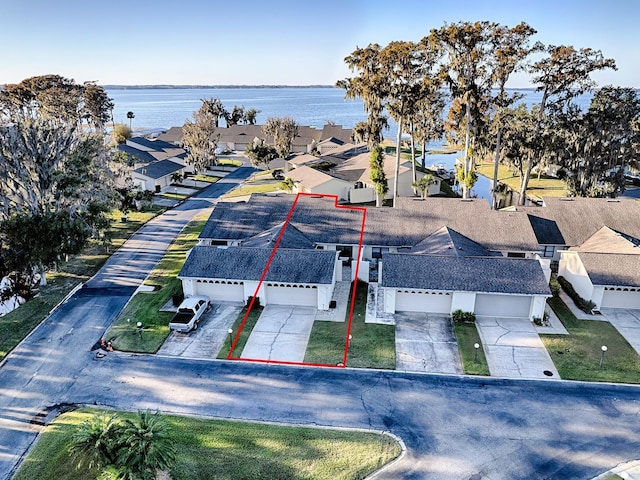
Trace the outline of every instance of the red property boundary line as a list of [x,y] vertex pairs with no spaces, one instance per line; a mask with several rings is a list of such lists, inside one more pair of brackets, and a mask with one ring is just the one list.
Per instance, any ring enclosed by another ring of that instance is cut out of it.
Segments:
[[[346,368],[348,352],[350,345],[353,316],[360,263],[363,245],[364,231],[366,216],[366,208],[349,206],[339,205],[337,195],[298,193],[294,200],[284,224],[279,234],[250,303],[231,345],[231,347],[227,356],[227,360],[246,361],[251,362],[277,364],[310,366],[340,368]],[[284,233],[288,226],[300,196],[306,196],[314,198],[333,198],[335,209],[342,209],[363,211],[360,231],[354,285],[353,284],[345,344],[342,362],[339,365],[263,359],[257,359],[238,357],[232,357],[234,351],[254,304],[259,291],[262,286]]]

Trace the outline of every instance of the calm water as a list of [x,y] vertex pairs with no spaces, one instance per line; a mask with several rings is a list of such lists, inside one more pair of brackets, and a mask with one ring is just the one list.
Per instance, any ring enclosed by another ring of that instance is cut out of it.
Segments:
[[[329,121],[347,128],[353,128],[358,122],[366,120],[362,102],[358,100],[348,100],[344,98],[344,90],[336,88],[222,88],[200,89],[111,89],[106,91],[114,102],[114,118],[116,122],[128,124],[127,112],[132,111],[136,117],[132,120],[133,130],[143,133],[165,130],[173,126],[181,126],[200,107],[202,99],[219,98],[226,109],[231,110],[235,106],[258,110],[257,123],[262,124],[270,117],[291,117],[300,125],[321,127]],[[442,164],[448,169],[452,169],[457,155],[430,155],[426,162],[427,166],[434,164]],[[481,198],[490,198],[491,181],[481,175],[472,193]],[[532,90],[519,90],[523,97],[522,101],[529,105],[540,103],[540,95]],[[395,139],[397,125],[390,119],[390,129],[384,133],[386,138]],[[584,109],[588,104],[590,96],[582,96],[578,102]],[[437,148],[442,145],[437,141],[429,148]]]

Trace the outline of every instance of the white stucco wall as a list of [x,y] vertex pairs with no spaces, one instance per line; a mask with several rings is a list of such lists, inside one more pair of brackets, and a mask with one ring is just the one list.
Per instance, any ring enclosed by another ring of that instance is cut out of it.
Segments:
[[[258,281],[244,281],[244,297],[243,301],[247,301],[248,297],[254,295],[259,283]],[[266,300],[264,284],[262,284],[258,292],[257,296],[260,300],[260,304],[263,306],[266,305]]]
[[182,287],[184,296],[187,297],[195,295],[194,280],[190,278],[183,278],[182,281]]
[[531,305],[531,310],[530,319],[533,319],[535,317],[543,318],[546,305],[546,297],[538,296],[534,296]]
[[602,307],[602,302],[605,290],[605,286],[599,285],[601,286],[594,286],[592,295],[590,299],[592,301],[596,304],[596,308],[599,309]]
[[465,312],[473,312],[475,307],[475,292],[459,292],[453,292],[453,296],[451,310],[452,312],[459,309]]
[[317,308],[320,310],[329,310],[329,304],[331,300],[333,292],[333,285],[318,285],[317,290]]
[[[363,280],[365,282],[369,282],[369,278],[370,262],[365,260],[361,261],[360,261],[358,269],[358,278],[359,280]],[[353,275],[355,275],[355,260],[353,264]]]
[[396,297],[395,299],[396,291],[394,288],[383,288],[384,296],[384,313],[395,313],[395,309]]
[[376,194],[374,188],[360,188],[356,189],[352,187],[349,191],[349,203],[362,203],[371,202],[376,200]]
[[[559,266],[558,275],[564,277],[572,284],[575,291],[583,298],[588,300],[593,298],[593,285],[577,252],[576,251],[562,251]],[[600,301],[602,297],[600,296]]]

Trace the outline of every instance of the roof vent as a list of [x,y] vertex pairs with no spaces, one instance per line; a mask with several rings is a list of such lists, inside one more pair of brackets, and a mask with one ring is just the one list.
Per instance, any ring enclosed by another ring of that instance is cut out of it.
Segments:
[[464,198],[459,201],[463,202],[473,202],[473,199],[469,198]]
[[607,203],[620,203],[620,200],[618,199],[607,199]]
[[561,201],[573,201],[573,198],[567,197],[562,197],[558,199]]

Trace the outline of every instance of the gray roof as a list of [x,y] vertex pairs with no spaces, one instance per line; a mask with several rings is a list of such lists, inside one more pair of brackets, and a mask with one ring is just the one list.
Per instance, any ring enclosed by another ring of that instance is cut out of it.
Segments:
[[242,242],[242,247],[249,247],[272,248],[278,240],[280,238],[279,248],[308,249],[316,248],[314,243],[305,236],[295,226],[288,224],[281,237],[279,237],[283,224],[282,223]]
[[382,263],[382,287],[450,291],[464,291],[528,295],[551,295],[547,282],[539,262],[532,259],[497,257],[463,257],[403,254],[383,254]]
[[167,176],[184,168],[184,165],[179,164],[169,160],[159,160],[134,170],[135,172],[150,178],[157,179]]
[[133,137],[129,139],[129,141],[136,144],[141,145],[146,147],[157,151],[161,151],[167,149],[174,150],[180,147],[168,142],[159,139],[153,140],[149,139],[145,137]]
[[640,240],[625,235],[615,231],[607,227],[603,227],[593,235],[580,246],[571,248],[571,250],[576,250],[580,252],[628,254],[636,255],[640,254]]
[[[531,215],[554,222],[558,232],[554,232],[550,229],[546,230],[534,221],[532,225],[540,239],[546,240],[542,243],[575,246],[580,245],[600,229],[605,226],[636,239],[640,239],[640,202],[634,199],[622,198],[613,199],[601,198],[548,198],[544,197],[544,207],[529,208],[527,212]],[[550,226],[549,223],[541,222],[542,226]]]
[[614,254],[581,252],[577,252],[586,270],[591,281],[595,285],[622,286],[640,287],[640,255],[636,254]]
[[157,161],[157,159],[147,151],[140,150],[125,144],[118,144],[117,149],[134,158],[134,163],[151,163]]
[[[431,198],[425,199],[399,198],[397,208],[367,208],[364,241],[365,245],[412,247],[445,226],[492,251],[537,251],[539,247],[525,213],[491,210],[486,200],[463,200],[447,198]],[[272,197],[261,195],[252,195],[248,203],[218,204],[199,237],[226,240],[243,240],[254,236],[286,220],[295,196]],[[363,215],[361,211],[347,208],[336,208],[335,200],[326,196],[300,195],[290,220],[292,224],[310,240],[316,243],[358,245]]]
[[[196,246],[190,252],[183,267],[178,276],[180,278],[198,278],[257,281],[261,279],[272,253],[272,248],[252,248],[238,247],[220,248],[212,246]],[[278,248],[266,274],[265,281],[276,282],[311,284],[331,284],[333,280],[336,256],[338,252],[319,250],[302,250]]]
[[501,254],[496,252],[491,252],[479,244],[460,234],[454,230],[447,227],[443,227],[411,248],[411,253],[414,254],[448,255],[453,256],[495,256]]

